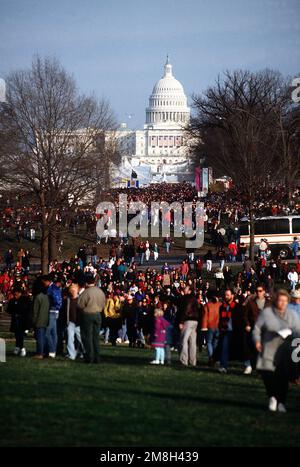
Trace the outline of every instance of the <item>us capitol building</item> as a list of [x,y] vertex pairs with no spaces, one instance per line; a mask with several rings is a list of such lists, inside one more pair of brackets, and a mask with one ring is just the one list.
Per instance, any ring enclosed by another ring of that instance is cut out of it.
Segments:
[[188,146],[185,139],[184,128],[188,123],[190,118],[190,110],[182,84],[174,77],[168,57],[164,67],[163,77],[157,81],[153,88],[146,111],[146,122],[143,130],[131,130],[123,123],[116,133],[116,138],[120,145],[122,154],[122,163],[119,169],[119,177],[130,177],[130,168],[135,171],[142,184],[152,183],[164,181],[169,182],[177,182],[194,179],[191,171]]

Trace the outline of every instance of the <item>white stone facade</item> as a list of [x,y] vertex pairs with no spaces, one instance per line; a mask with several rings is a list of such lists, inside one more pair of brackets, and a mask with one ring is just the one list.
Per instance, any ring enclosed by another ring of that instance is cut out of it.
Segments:
[[123,168],[131,166],[139,173],[139,167],[151,167],[151,182],[159,182],[163,181],[176,182],[187,180],[191,180],[192,176],[189,165],[188,146],[185,137],[184,127],[188,124],[190,116],[190,110],[184,90],[180,82],[173,75],[171,65],[168,59],[164,67],[164,75],[155,85],[149,99],[149,104],[146,110],[146,123],[143,130],[134,131],[127,129],[125,125],[118,130],[117,137],[121,144],[124,156]]

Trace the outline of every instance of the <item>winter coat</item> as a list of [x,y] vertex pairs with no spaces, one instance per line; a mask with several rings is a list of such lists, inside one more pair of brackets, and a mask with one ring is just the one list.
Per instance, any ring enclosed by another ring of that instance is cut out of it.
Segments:
[[[233,330],[233,314],[237,305],[238,304],[234,301],[229,302],[231,303],[225,303],[225,302],[221,304],[219,314],[219,326],[220,332],[226,332],[230,330]],[[231,325],[231,329],[230,329],[230,325]]]
[[221,302],[217,301],[216,303],[210,302],[204,305],[204,311],[202,321],[202,329],[218,329],[219,325],[219,314],[220,310]]
[[50,310],[54,310],[58,311],[61,309],[62,305],[62,291],[60,287],[58,287],[53,283],[48,287],[47,294],[49,299],[50,309]]
[[10,331],[14,332],[18,329],[18,324],[20,324],[24,331],[29,328],[29,319],[31,307],[31,302],[30,297],[22,296],[17,300],[13,298],[8,302],[7,311],[8,314],[11,315],[11,322]]
[[183,323],[186,321],[190,320],[195,321],[199,321],[200,317],[200,307],[196,298],[192,295],[185,295],[180,301],[179,306],[178,321],[179,323]]
[[292,357],[285,352],[286,347],[284,338],[279,335],[278,332],[285,329],[290,329],[292,332],[294,337],[300,337],[300,322],[297,316],[293,310],[287,309],[284,315],[282,317],[274,307],[266,307],[260,314],[254,328],[253,334],[254,342],[262,344],[262,351],[259,355],[257,363],[257,370],[274,371],[283,364],[287,366],[289,358]]
[[115,300],[112,298],[108,298],[104,309],[104,314],[105,318],[117,319],[121,318],[121,304],[119,299],[118,298]]
[[155,347],[161,347],[161,348],[165,347],[166,339],[167,335],[166,333],[167,329],[170,325],[170,324],[165,318],[161,316],[162,317],[156,317],[154,320],[154,326],[153,335],[151,341],[152,346]]
[[[250,326],[252,330],[258,318],[260,311],[259,309],[255,298],[250,298],[245,304],[243,308],[244,308],[244,314],[245,326]],[[270,302],[267,298],[265,301],[265,308],[269,307],[271,304]]]
[[46,293],[40,292],[34,299],[33,306],[32,323],[35,328],[44,328],[48,326],[49,322],[49,299]]

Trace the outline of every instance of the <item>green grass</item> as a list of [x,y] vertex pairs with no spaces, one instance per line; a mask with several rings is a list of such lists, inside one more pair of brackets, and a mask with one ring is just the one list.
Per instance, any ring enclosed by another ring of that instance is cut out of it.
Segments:
[[[153,353],[149,350],[128,349],[124,347],[114,348],[102,346],[102,363],[98,365],[87,365],[81,362],[69,362],[62,359],[37,361],[27,358],[23,359],[9,355],[6,363],[0,364],[0,446],[160,446],[172,447],[187,446],[295,446],[299,444],[300,432],[299,389],[294,387],[290,391],[288,406],[290,410],[287,414],[269,414],[265,409],[266,398],[261,381],[257,376],[246,377],[241,374],[241,367],[237,364],[232,367],[229,375],[224,376],[208,369],[202,360],[198,369],[187,369],[179,367],[177,354],[173,354],[174,360],[172,367],[153,367],[148,365]],[[13,344],[9,343],[10,353]]]

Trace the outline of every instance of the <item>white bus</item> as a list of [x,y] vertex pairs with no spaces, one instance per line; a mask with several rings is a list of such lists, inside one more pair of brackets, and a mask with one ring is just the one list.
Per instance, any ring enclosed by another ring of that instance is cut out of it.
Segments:
[[[300,216],[294,215],[289,216],[274,216],[258,218],[254,220],[255,244],[256,251],[261,240],[262,239],[266,239],[270,247],[271,252],[281,256],[284,259],[291,257],[291,245],[295,236],[300,241]],[[250,245],[250,232],[249,221],[240,222],[239,228],[240,236],[240,243],[244,243],[246,245]]]

